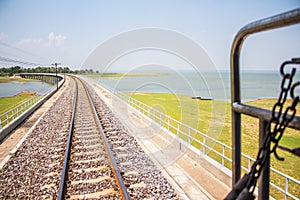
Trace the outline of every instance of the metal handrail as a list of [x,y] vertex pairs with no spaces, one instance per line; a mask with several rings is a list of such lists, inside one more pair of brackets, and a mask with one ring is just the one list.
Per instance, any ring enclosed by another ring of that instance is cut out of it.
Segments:
[[[300,23],[300,8],[264,19],[251,23],[243,27],[237,34],[232,45],[230,61],[231,69],[231,92],[232,114],[232,157],[233,161],[232,164],[232,186],[240,179],[241,173],[241,114],[243,114],[247,108],[244,104],[241,104],[240,87],[240,66],[239,61],[241,50],[243,43],[248,36],[252,34],[260,32],[287,26],[295,24]],[[269,199],[269,174],[270,162],[268,157],[265,168],[262,172],[260,181],[259,194],[259,199]],[[253,116],[260,118],[260,143],[264,135],[267,124],[267,120],[263,119],[263,115],[264,109],[262,111],[258,111],[257,116]],[[297,124],[299,122],[299,118],[294,120],[293,124]]]
[[43,96],[36,95],[31,98],[12,108],[4,113],[0,115],[0,129],[1,129],[6,126],[9,125],[10,122],[16,118],[33,105]]

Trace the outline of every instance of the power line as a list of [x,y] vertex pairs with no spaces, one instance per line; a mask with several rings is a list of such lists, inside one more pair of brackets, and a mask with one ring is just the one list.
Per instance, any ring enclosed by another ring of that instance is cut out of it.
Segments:
[[4,42],[0,41],[0,44],[3,46],[16,50],[18,50],[18,51],[28,55],[33,56],[37,58],[42,59],[45,61],[48,59],[45,58],[40,56],[24,50],[13,46]]
[[35,66],[39,65],[43,65],[44,64],[30,62],[19,60],[9,58],[0,56],[0,61],[2,61],[10,63],[21,64]]

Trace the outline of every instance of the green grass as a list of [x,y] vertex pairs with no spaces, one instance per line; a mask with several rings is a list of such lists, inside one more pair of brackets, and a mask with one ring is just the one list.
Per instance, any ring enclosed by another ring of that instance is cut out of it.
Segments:
[[[229,103],[218,101],[213,101],[193,100],[190,96],[155,93],[130,93],[131,97],[143,102],[153,108],[159,110],[175,119],[176,119],[199,130],[204,133],[215,138],[231,147],[231,108]],[[255,158],[258,151],[258,119],[242,115],[242,152],[254,158]],[[271,160],[271,166],[300,181],[300,161],[299,157],[294,156],[288,153],[278,150],[279,155],[285,158],[284,162],[276,160],[272,154]],[[300,137],[299,132],[291,129],[286,129],[283,137],[280,141],[281,145],[291,148],[295,148],[300,146]],[[276,101],[276,99],[262,99],[251,102],[248,102],[247,104],[264,108],[271,109]],[[278,176],[272,173],[271,176],[271,181],[283,188],[284,188],[284,180]],[[300,196],[300,187],[290,184],[289,192],[296,196]],[[209,152],[208,155],[221,162],[221,158],[213,152]],[[272,195],[281,200],[283,197],[280,193],[276,193],[272,188]],[[221,152],[221,147],[213,143],[210,145]],[[199,135],[194,135],[199,141],[203,140],[203,137]],[[297,107],[298,113],[295,115],[300,116],[300,102]],[[202,148],[200,144],[196,142],[192,144],[198,148]],[[231,152],[226,150],[225,155],[231,158]],[[242,159],[243,166],[247,166],[247,162],[246,159]],[[225,162],[226,167],[231,168],[231,164],[229,162]],[[175,128],[170,130],[174,132]],[[290,104],[291,100],[286,103]],[[186,140],[183,136],[182,138]]]
[[31,98],[36,95],[34,92],[30,92],[24,91],[14,96],[8,97],[6,97],[0,98],[0,115],[6,112],[14,107]]

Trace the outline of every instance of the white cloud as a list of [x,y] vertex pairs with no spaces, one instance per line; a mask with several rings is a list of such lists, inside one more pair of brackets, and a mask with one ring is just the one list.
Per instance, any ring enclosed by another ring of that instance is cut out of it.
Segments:
[[52,42],[55,38],[55,36],[54,32],[50,32],[48,38],[48,40]]
[[[55,35],[55,33],[54,32],[50,32],[48,36],[49,37],[45,39],[37,38],[26,38],[19,41],[16,45],[16,46],[21,48],[23,46],[27,46],[31,45],[45,47],[58,47],[63,45],[67,37],[62,35]],[[1,32],[0,34],[0,40],[1,38]]]
[[0,41],[6,40],[5,39],[9,36],[5,34],[6,33],[0,32]]
[[66,36],[60,35],[55,35],[55,33],[54,32],[50,32],[48,36],[48,46],[59,46],[63,45],[65,40],[66,40]]

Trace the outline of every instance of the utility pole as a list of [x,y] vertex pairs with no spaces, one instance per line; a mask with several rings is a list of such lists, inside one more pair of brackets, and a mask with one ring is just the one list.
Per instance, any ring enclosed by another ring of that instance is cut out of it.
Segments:
[[57,70],[57,65],[61,65],[61,63],[56,63],[56,62],[50,65],[55,65],[56,73],[56,79],[57,91],[58,89],[58,83]]

